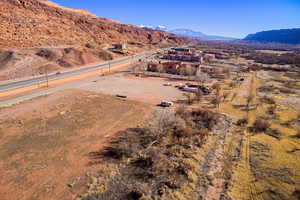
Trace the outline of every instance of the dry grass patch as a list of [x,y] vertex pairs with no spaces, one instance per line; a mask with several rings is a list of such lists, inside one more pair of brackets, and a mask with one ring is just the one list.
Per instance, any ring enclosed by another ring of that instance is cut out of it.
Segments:
[[[194,152],[204,144],[209,133],[214,130],[219,121],[220,115],[207,110],[195,109],[190,110],[181,108],[176,112],[169,110],[159,110],[153,114],[151,123],[144,127],[128,129],[119,133],[118,135],[103,151],[90,153],[91,164],[105,161],[110,166],[117,166],[117,170],[109,172],[109,178],[99,177],[100,185],[105,185],[106,190],[90,192],[78,198],[86,200],[95,198],[104,199],[174,199],[173,195],[181,189],[198,180],[194,172],[200,171],[192,164]],[[197,191],[194,191],[193,198],[199,197]]]

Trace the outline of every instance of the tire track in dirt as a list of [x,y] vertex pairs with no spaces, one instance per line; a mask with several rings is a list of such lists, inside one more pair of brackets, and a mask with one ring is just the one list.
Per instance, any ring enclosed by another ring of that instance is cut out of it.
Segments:
[[[248,187],[250,196],[250,200],[259,200],[262,198],[258,198],[256,185],[255,184],[255,180],[252,180],[252,178],[251,173],[252,175],[251,168],[251,133],[247,130],[249,127],[249,123],[244,132],[244,136],[246,140],[246,144],[245,151],[246,149],[245,158],[245,167],[248,172],[247,177],[249,182]],[[248,98],[250,98],[250,96],[253,96],[255,98],[252,98],[250,104],[247,106],[256,105],[255,99],[256,95],[257,97],[256,88],[254,88],[254,83],[256,76],[255,72],[251,77],[250,90]],[[256,107],[252,112],[248,106],[247,111],[247,117],[248,123],[250,122],[251,118],[253,119],[255,119],[255,113]]]
[[251,134],[248,130],[251,125],[252,121],[255,120],[255,109],[256,111],[255,102],[256,93],[255,82],[255,73],[251,73],[247,78],[240,86],[236,96],[232,99],[232,104],[237,106],[245,112],[244,118],[247,119],[248,123],[247,127],[244,128],[243,133],[241,138],[242,142],[241,147],[241,156],[240,165],[242,172],[243,178],[242,176],[243,181],[240,183],[237,181],[242,178],[238,176],[235,184],[241,184],[239,187],[239,195],[234,199],[241,200],[258,200],[259,198],[257,194],[257,189],[255,183],[254,177],[252,176],[251,167]]
[[211,141],[209,141],[205,148],[207,148],[206,154],[204,159],[204,163],[201,167],[202,172],[205,179],[200,186],[199,190],[201,195],[203,199],[208,200],[217,200],[222,199],[223,194],[226,181],[224,177],[224,169],[225,165],[224,161],[225,157],[225,153],[226,138],[228,134],[231,134],[229,129],[230,125],[228,120],[224,118],[224,124],[220,125],[223,126],[215,133],[217,137]]

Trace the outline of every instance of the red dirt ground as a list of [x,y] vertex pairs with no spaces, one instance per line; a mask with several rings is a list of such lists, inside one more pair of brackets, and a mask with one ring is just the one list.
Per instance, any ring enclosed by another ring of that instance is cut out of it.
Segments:
[[145,118],[151,111],[152,107],[146,104],[133,101],[118,99],[116,97],[75,90],[69,90],[52,95],[42,97],[8,108],[0,108],[0,194],[1,200],[11,200],[16,199],[33,200],[37,200],[41,199],[46,200],[58,199],[63,200],[73,199],[78,193],[84,189],[85,185],[86,176],[85,172],[95,170],[96,166],[89,165],[90,160],[87,153],[99,150],[111,137],[119,131],[131,127],[135,127],[143,122]]

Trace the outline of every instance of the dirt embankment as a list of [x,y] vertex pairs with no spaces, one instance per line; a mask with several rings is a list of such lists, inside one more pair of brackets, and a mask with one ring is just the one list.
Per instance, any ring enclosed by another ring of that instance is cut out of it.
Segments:
[[104,61],[110,60],[119,56],[108,51],[100,49],[93,49],[82,47],[66,47],[54,48],[48,47],[50,48],[37,48],[18,50],[4,50],[0,51],[0,81],[12,80],[25,77],[38,76],[50,73],[67,70],[74,67],[81,66],[88,64]]

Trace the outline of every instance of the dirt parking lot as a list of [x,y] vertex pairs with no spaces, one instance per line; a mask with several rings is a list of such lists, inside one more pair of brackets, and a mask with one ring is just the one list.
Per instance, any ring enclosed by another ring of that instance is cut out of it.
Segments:
[[[183,81],[177,81],[173,80],[171,81],[167,79],[162,78],[144,77],[137,77],[133,75],[121,74],[114,74],[116,75],[107,76],[102,78],[91,84],[87,84],[79,88],[86,90],[94,92],[112,95],[124,95],[131,99],[153,104],[159,104],[162,100],[175,101],[183,97],[181,91],[174,87],[180,83],[186,83]],[[169,82],[173,86],[164,86],[164,84]]]
[[[99,169],[99,164],[91,167],[88,153],[95,151],[99,151],[118,131],[137,126],[143,122],[162,100],[175,101],[182,98],[182,92],[173,86],[184,81],[172,81],[161,78],[138,77],[124,73],[123,73],[83,80],[78,83],[70,84],[66,87],[62,86],[61,90],[4,108],[0,108],[0,194],[1,200],[21,199],[28,200],[55,200],[59,199],[63,200],[72,199],[86,186],[86,173]],[[116,98],[117,94],[126,95],[128,99]],[[169,82],[172,86],[163,86]]]
[[13,200],[17,199],[24,200],[68,200],[73,199],[76,194],[83,189],[86,185],[87,172],[99,169],[99,165],[90,165],[89,153],[100,150],[113,135],[126,128],[135,127],[143,122],[145,118],[153,110],[153,106],[135,101],[120,99],[113,96],[99,94],[91,92],[79,90],[67,90],[45,96],[39,97],[11,107],[0,109],[0,200]]

